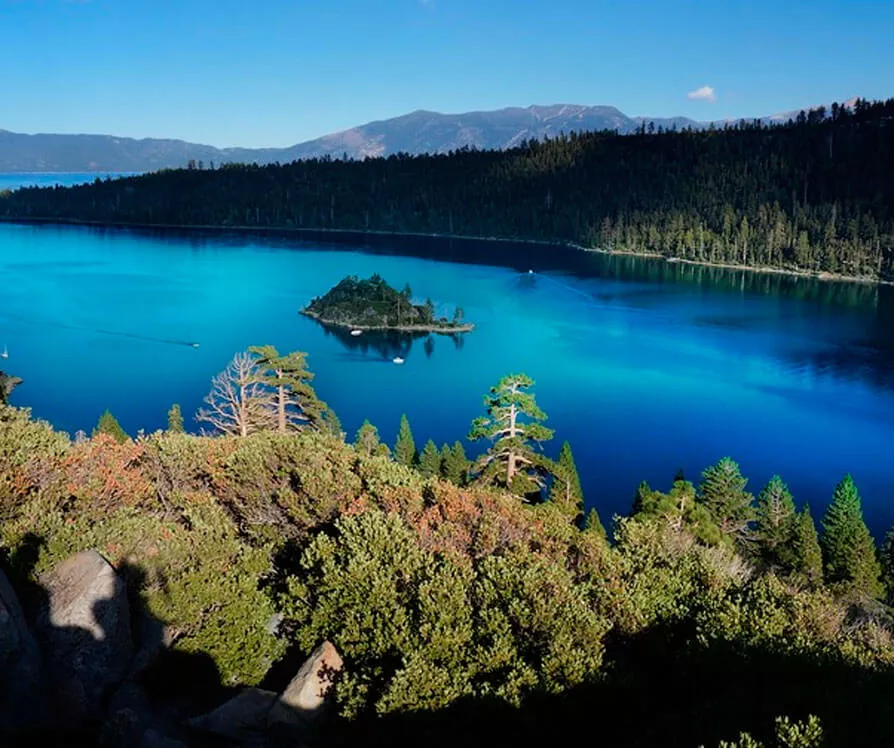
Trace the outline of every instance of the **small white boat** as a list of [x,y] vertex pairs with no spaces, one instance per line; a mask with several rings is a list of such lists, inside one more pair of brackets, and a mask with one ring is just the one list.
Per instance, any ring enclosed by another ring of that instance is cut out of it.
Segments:
[[402,364],[406,361],[401,357],[398,356],[393,359],[393,363],[396,364]]
[[6,345],[4,345],[4,348],[2,353],[0,353],[0,358],[7,359],[8,359],[9,356],[8,351]]
[[362,335],[363,331],[359,329],[354,329],[350,332],[351,336],[352,336],[356,337]]

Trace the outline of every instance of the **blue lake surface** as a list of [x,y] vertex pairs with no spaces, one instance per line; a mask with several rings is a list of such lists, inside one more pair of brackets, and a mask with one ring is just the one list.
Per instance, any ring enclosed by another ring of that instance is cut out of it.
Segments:
[[67,172],[38,172],[36,173],[0,173],[0,191],[16,189],[22,187],[39,187],[72,186],[92,182],[96,179],[114,178],[134,175],[130,173],[104,172],[75,173]]
[[[894,520],[894,291],[857,284],[833,284],[524,245],[408,239],[340,239],[340,244],[272,236],[145,232],[47,226],[0,225],[0,343],[10,349],[2,368],[26,380],[12,399],[65,431],[89,430],[108,407],[130,433],[164,427],[168,406],[179,401],[187,418],[199,407],[212,379],[237,352],[255,343],[308,352],[318,392],[337,412],[350,439],[366,417],[393,443],[401,413],[408,414],[419,448],[430,437],[440,444],[465,436],[488,388],[506,373],[524,371],[536,379],[536,396],[557,436],[545,449],[554,456],[565,438],[573,445],[588,502],[605,518],[628,512],[639,481],[667,490],[678,468],[696,482],[702,469],[727,454],[739,461],[754,493],[776,472],[789,483],[799,503],[809,502],[816,517],[822,514],[837,481],[850,470],[862,492],[867,520],[878,537]],[[478,328],[458,342],[446,337],[411,341],[335,335],[297,311],[349,273],[364,277],[376,272],[398,288],[409,282],[418,300],[430,296],[445,315],[458,304]],[[399,351],[407,361],[402,367],[390,362]]]

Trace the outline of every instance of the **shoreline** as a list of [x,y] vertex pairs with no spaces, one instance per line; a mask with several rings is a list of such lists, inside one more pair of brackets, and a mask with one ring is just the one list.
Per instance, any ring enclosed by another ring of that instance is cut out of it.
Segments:
[[375,331],[386,332],[390,331],[411,333],[416,332],[433,334],[454,335],[472,332],[475,327],[472,323],[449,327],[422,325],[389,326],[352,324],[323,319],[316,313],[303,309],[298,313],[315,320],[321,324],[350,330]]
[[218,233],[233,233],[249,235],[297,237],[319,235],[326,236],[357,237],[370,236],[382,238],[392,237],[410,239],[414,238],[520,244],[548,247],[562,247],[579,251],[621,257],[633,257],[663,261],[669,264],[681,264],[735,271],[777,275],[828,282],[854,283],[887,286],[894,286],[894,280],[838,274],[826,272],[699,261],[686,258],[668,257],[655,252],[589,247],[571,241],[534,239],[421,232],[400,232],[376,230],[278,227],[227,226],[213,225],[94,221],[74,219],[27,217],[15,218],[0,215],[0,224],[77,226],[99,228]]

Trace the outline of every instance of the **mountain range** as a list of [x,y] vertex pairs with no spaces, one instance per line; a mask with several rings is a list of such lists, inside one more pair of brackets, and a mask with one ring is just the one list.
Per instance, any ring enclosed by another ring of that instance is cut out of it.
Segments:
[[[373,122],[285,148],[222,148],[170,139],[137,139],[104,135],[43,134],[29,135],[0,130],[0,172],[140,172],[183,167],[190,161],[219,164],[227,162],[283,163],[322,156],[358,158],[386,156],[396,153],[443,153],[460,148],[503,149],[512,147],[528,139],[539,139],[573,131],[616,130],[622,133],[632,132],[645,123],[654,123],[656,127],[701,128],[711,124],[682,117],[659,118],[631,117],[612,106],[553,105],[547,106],[516,107],[459,114],[445,114],[421,110],[391,119]],[[760,118],[765,121],[784,121],[798,114],[797,110]]]

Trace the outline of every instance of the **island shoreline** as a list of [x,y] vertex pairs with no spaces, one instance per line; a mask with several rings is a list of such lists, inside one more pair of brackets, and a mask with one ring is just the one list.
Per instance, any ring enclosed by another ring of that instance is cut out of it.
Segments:
[[864,285],[894,286],[894,280],[838,274],[820,271],[812,271],[700,261],[684,258],[668,257],[656,252],[636,251],[589,247],[569,241],[436,233],[349,229],[235,226],[96,221],[65,218],[18,217],[0,216],[0,224],[76,226],[98,228],[219,233],[233,233],[246,235],[295,237],[320,235],[325,236],[338,236],[346,238],[369,236],[379,238],[428,239],[523,244],[546,247],[560,247],[590,253],[621,257],[632,257],[664,261],[669,264],[679,264],[761,274],[770,274],[825,282],[856,283]]
[[351,330],[361,330],[365,332],[381,332],[422,333],[450,335],[462,334],[471,332],[475,329],[475,325],[471,323],[453,326],[415,325],[390,326],[384,325],[370,325],[354,324],[325,319],[318,314],[302,308],[298,313],[315,320],[324,325],[338,327]]

